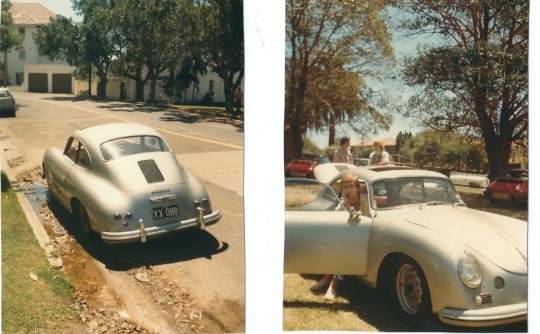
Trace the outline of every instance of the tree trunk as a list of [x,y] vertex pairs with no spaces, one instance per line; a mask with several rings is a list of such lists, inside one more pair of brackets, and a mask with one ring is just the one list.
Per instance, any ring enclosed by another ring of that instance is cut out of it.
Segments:
[[[243,71],[238,72],[234,73],[228,70],[224,70],[216,69],[217,74],[223,81],[224,85],[224,89],[225,103],[226,113],[230,115],[234,115],[235,110],[234,109],[234,105],[235,93],[238,87],[240,87],[243,77]],[[235,73],[239,73],[235,81],[234,79]]]
[[136,89],[136,101],[139,102],[144,102],[144,91],[145,81],[139,77],[135,79]]
[[329,131],[328,140],[328,145],[331,146],[335,144],[335,135],[336,137],[335,130],[335,118],[333,113],[331,111],[330,113]]
[[294,122],[286,126],[284,133],[284,162],[287,163],[294,159],[298,153],[302,153],[303,143],[303,136],[304,134],[298,122]]
[[489,171],[489,179],[492,181],[509,168],[509,161],[511,153],[511,141],[504,140],[501,136],[493,138],[485,138],[485,148],[487,155],[488,159]]
[[4,70],[5,76],[4,80],[3,85],[7,87],[9,85],[10,85],[9,79],[8,62],[7,54],[7,50],[5,51],[4,52]]
[[154,103],[157,101],[156,96],[156,90],[157,82],[156,77],[154,74],[151,79],[150,91],[149,96],[148,102],[150,103]]
[[98,98],[103,99],[103,98],[107,98],[107,93],[106,89],[107,89],[108,80],[106,75],[102,76],[100,76],[99,79],[97,90]]
[[480,123],[486,152],[488,160],[489,172],[489,179],[493,181],[497,177],[507,169],[508,169],[512,141],[511,139],[513,128],[508,126],[501,126],[500,129],[501,133],[497,134],[494,129],[496,129],[487,113],[487,103],[486,94],[482,93],[477,93],[475,97],[475,111]]
[[234,100],[235,88],[232,79],[229,75],[223,75],[222,79],[224,83],[225,108],[225,112],[230,115],[234,115]]

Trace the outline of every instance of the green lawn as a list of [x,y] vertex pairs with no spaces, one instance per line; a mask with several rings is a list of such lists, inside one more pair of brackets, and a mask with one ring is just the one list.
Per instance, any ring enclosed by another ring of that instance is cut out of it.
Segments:
[[2,333],[65,333],[82,328],[77,316],[70,307],[73,297],[73,287],[62,271],[55,270],[49,264],[44,251],[39,245],[19,204],[16,194],[10,186],[7,177],[2,172],[1,207],[2,278]]

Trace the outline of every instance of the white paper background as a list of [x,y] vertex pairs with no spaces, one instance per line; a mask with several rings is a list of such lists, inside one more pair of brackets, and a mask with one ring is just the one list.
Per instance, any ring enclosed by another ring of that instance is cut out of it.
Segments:
[[[285,6],[284,1],[245,0],[246,75],[245,104],[245,174],[244,185],[245,211],[247,292],[246,309],[246,333],[282,333],[282,304],[283,212],[283,137]],[[539,333],[538,319],[534,317],[538,311],[538,259],[540,255],[538,235],[540,220],[538,216],[538,190],[539,182],[537,181],[538,149],[534,141],[534,129],[538,128],[539,89],[537,76],[540,62],[537,15],[531,14],[530,39],[530,68],[531,74],[530,97],[530,116],[531,138],[529,168],[531,172],[530,180],[529,233],[529,333]],[[539,2],[531,1],[531,13],[539,13]]]
[[[245,80],[245,151],[244,181],[246,264],[246,333],[282,333],[283,235],[283,130],[284,80],[285,2],[277,0],[244,0],[245,16],[246,71]],[[540,327],[534,315],[538,314],[538,260],[540,253],[538,235],[540,220],[538,216],[538,161],[538,149],[534,141],[534,133],[538,126],[539,87],[538,78],[540,55],[538,50],[539,40],[538,33],[539,25],[537,19],[540,5],[538,1],[531,1],[530,52],[530,113],[531,139],[529,162],[530,175],[529,250],[529,333],[539,333]],[[40,2],[61,15],[72,16],[70,0],[41,0]]]

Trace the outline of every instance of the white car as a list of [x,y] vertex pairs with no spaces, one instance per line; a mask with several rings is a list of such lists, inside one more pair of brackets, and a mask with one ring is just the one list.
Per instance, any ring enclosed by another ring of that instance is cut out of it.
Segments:
[[219,221],[221,217],[221,211],[213,209],[208,193],[197,177],[179,163],[163,137],[154,129],[146,125],[129,123],[111,123],[84,128],[76,131],[68,138],[64,149],[51,148],[46,151],[43,160],[43,175],[47,180],[49,193],[70,212],[74,214],[81,237],[90,237],[97,233],[105,243],[114,243],[145,242],[147,239],[161,237],[168,234],[194,229],[202,229]]
[[481,174],[463,173],[459,172],[450,172],[450,178],[455,185],[467,186],[477,188],[486,188],[490,182],[487,175]]
[[[359,167],[343,164],[324,164],[314,169],[317,180],[299,179],[286,179],[284,270],[287,273],[352,275],[371,288],[382,288],[388,291],[397,311],[407,322],[416,323],[434,314],[443,323],[467,327],[491,326],[527,320],[528,301],[527,296],[528,267],[527,252],[527,222],[466,207],[449,178],[440,173],[398,166],[377,166]],[[346,173],[352,173],[360,178],[361,212],[347,211],[340,202],[341,176]]]

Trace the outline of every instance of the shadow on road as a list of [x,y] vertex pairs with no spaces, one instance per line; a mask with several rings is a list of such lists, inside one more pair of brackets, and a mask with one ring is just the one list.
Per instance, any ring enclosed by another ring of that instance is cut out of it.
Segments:
[[213,255],[221,253],[228,249],[228,243],[217,240],[213,235],[206,231],[197,230],[182,232],[156,239],[149,240],[145,243],[139,243],[112,245],[104,243],[97,234],[94,238],[84,239],[78,235],[74,217],[54,199],[47,196],[46,203],[58,221],[88,254],[105,265],[107,269],[115,271],[123,271],[144,266],[151,266],[192,260],[199,258],[211,259]]
[[113,112],[126,112],[163,113],[161,120],[169,122],[180,122],[190,124],[202,122],[213,122],[233,125],[239,131],[243,131],[244,127],[243,121],[241,117],[234,117],[225,113],[221,108],[202,108],[195,106],[175,106],[171,107],[156,105],[150,105],[138,102],[122,102],[115,100],[100,99],[84,97],[70,96],[57,96],[44,99],[47,100],[66,102],[71,102],[92,101],[101,104],[95,107]]

